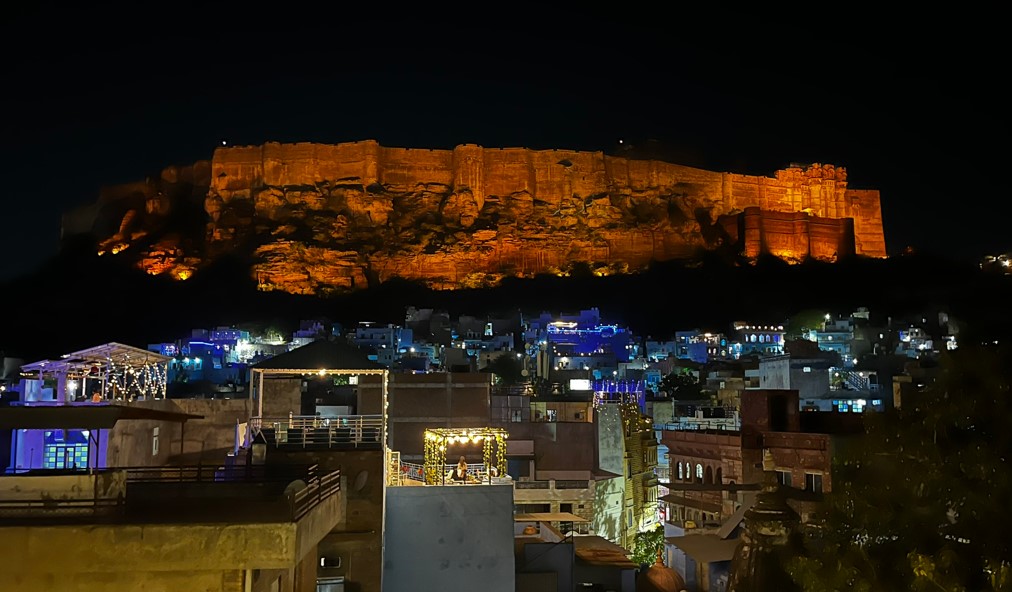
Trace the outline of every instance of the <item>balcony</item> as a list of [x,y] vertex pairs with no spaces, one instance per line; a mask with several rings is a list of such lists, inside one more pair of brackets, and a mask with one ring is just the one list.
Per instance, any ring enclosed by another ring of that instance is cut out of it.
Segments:
[[342,449],[380,449],[382,444],[383,430],[383,415],[355,415],[323,418],[318,416],[256,417],[250,419],[249,428],[252,441],[279,448]]
[[243,523],[298,522],[318,505],[340,492],[340,470],[321,474],[316,465],[270,467],[262,465],[235,467],[194,465],[171,467],[132,467],[71,474],[65,471],[36,471],[0,478],[0,516],[6,524],[122,523],[239,522]]

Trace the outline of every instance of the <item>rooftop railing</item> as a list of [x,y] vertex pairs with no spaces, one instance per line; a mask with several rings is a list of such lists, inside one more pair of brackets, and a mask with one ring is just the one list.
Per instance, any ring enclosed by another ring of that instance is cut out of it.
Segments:
[[262,521],[287,520],[298,521],[320,503],[339,492],[341,473],[339,469],[321,473],[316,465],[229,467],[200,465],[171,467],[131,467],[105,470],[101,472],[125,472],[126,489],[115,495],[100,495],[97,491],[89,497],[29,497],[24,495],[19,499],[0,499],[0,518],[12,522],[35,521],[54,522],[92,520],[108,522],[209,520]]
[[251,434],[256,442],[260,435],[261,441],[269,445],[279,447],[327,448],[368,447],[377,447],[382,444],[383,420],[382,415],[355,415],[332,417],[308,416],[273,417],[252,417],[249,423]]
[[741,423],[740,419],[734,418],[683,418],[678,421],[665,423],[655,423],[653,427],[655,431],[729,431],[736,432],[741,430]]

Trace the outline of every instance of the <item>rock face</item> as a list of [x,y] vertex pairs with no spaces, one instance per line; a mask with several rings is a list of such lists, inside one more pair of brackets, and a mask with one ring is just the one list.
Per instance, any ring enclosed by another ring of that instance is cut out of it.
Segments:
[[[102,251],[125,254],[151,274],[169,273],[184,280],[224,252],[253,257],[251,273],[262,289],[316,294],[357,289],[397,277],[422,281],[440,290],[493,284],[503,277],[565,272],[574,262],[588,263],[600,273],[641,269],[654,260],[690,259],[704,250],[730,244],[751,258],[767,252],[792,260],[810,257],[829,260],[851,253],[882,258],[886,255],[878,191],[849,191],[844,168],[827,165],[792,166],[769,178],[714,172],[658,161],[634,160],[592,152],[515,148],[491,149],[465,144],[450,150],[388,148],[372,140],[334,145],[286,144],[217,148],[210,163],[166,169],[161,178],[108,191],[102,198],[108,203],[105,232],[94,223]],[[179,215],[192,201],[202,202],[200,214]]]

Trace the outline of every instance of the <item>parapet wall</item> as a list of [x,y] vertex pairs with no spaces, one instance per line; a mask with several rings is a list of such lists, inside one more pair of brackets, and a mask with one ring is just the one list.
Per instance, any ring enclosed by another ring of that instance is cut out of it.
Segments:
[[721,200],[722,174],[658,161],[643,161],[607,156],[600,152],[584,152],[568,150],[532,150],[524,148],[486,148],[475,145],[461,145],[451,150],[382,147],[372,140],[336,145],[267,143],[262,146],[226,147],[216,149],[212,163],[211,190],[223,195],[269,187],[302,186],[346,182],[368,186],[379,183],[394,190],[410,190],[420,185],[437,184],[472,192],[481,206],[485,196],[504,196],[525,192],[542,200],[575,195],[586,197],[603,193],[612,188],[640,191],[686,183],[707,186],[714,199]]

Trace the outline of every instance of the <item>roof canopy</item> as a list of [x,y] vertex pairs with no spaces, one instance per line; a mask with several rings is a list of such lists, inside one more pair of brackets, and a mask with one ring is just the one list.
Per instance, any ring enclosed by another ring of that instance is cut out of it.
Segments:
[[21,366],[22,372],[57,373],[63,372],[68,374],[85,373],[97,365],[101,366],[111,363],[115,365],[138,368],[157,363],[166,363],[173,358],[135,347],[114,342],[62,355],[59,360],[42,360]]
[[740,540],[736,539],[725,539],[715,534],[699,534],[671,537],[666,537],[665,541],[680,549],[699,563],[707,563],[725,561],[729,561],[733,558],[735,550]]
[[579,559],[588,564],[615,567],[626,569],[640,567],[629,559],[627,550],[597,535],[572,537],[575,550],[575,554]]
[[268,359],[251,366],[252,370],[270,371],[274,373],[295,372],[299,373],[341,370],[370,371],[387,370],[386,366],[369,359],[367,354],[357,347],[346,343],[317,340],[286,353]]
[[158,420],[182,423],[191,419],[202,419],[204,416],[175,412],[164,411],[132,406],[87,404],[85,405],[20,406],[0,408],[0,429],[103,429],[112,428],[119,420]]

